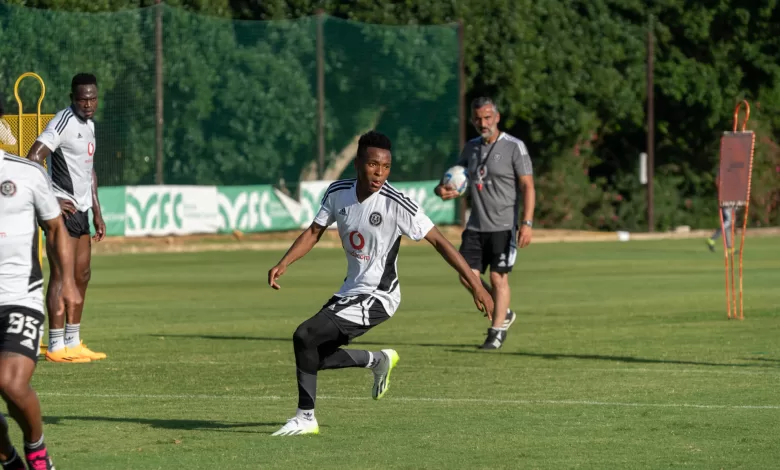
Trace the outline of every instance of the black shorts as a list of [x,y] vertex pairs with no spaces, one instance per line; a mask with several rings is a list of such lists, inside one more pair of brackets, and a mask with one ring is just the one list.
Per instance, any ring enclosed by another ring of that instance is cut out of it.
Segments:
[[73,238],[80,238],[84,235],[90,236],[90,227],[88,215],[88,211],[78,211],[74,213],[66,215],[64,222],[69,234]]
[[[64,216],[64,223],[70,237],[75,238],[81,238],[81,236],[91,234],[88,215],[88,211],[76,211],[75,213]],[[42,224],[41,227],[46,234],[45,225]]]
[[0,306],[0,353],[6,352],[17,353],[28,357],[37,363],[40,342],[44,334],[44,314],[40,311],[20,306]]
[[479,232],[468,229],[462,233],[462,242],[459,251],[472,269],[484,274],[489,266],[492,272],[501,273],[511,273],[515,261],[517,249],[516,230],[510,230],[498,232]]
[[346,297],[332,296],[316,315],[324,315],[333,321],[347,340],[344,344],[364,334],[371,329],[390,318],[381,302],[376,298],[367,294],[361,294],[356,296]]

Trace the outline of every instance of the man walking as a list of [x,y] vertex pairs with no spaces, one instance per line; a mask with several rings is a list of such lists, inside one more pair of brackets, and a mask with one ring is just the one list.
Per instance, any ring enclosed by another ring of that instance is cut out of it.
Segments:
[[[491,326],[481,349],[499,349],[506,339],[508,329],[517,317],[510,307],[511,294],[508,278],[515,262],[517,247],[523,248],[531,244],[535,197],[532,164],[525,144],[519,139],[498,130],[500,115],[494,102],[489,98],[482,97],[474,100],[471,107],[471,120],[480,136],[468,142],[463,148],[458,164],[466,168],[470,179],[471,214],[462,237],[460,251],[476,275],[482,276],[490,265],[490,283],[482,282],[494,298],[495,308]],[[458,197],[458,193],[453,189],[441,184],[434,190],[444,201]],[[518,218],[522,193],[522,217]],[[462,284],[468,288],[468,283],[461,277]]]

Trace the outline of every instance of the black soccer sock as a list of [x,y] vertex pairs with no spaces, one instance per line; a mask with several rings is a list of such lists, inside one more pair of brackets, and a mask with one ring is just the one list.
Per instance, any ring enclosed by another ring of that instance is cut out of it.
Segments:
[[[320,365],[320,370],[331,369],[335,369],[355,367],[368,367],[371,362],[375,362],[377,360],[371,361],[372,354],[364,350],[359,350],[339,349],[323,359]],[[376,353],[374,353],[374,357],[376,358]]]
[[302,410],[313,410],[316,398],[316,393],[317,377],[316,372],[312,374],[305,372],[300,369],[297,369],[297,377],[299,398],[298,403],[298,408]]
[[0,463],[3,470],[26,470],[24,462],[14,448],[12,448],[12,453],[8,456],[8,460]]
[[333,322],[322,314],[317,314],[300,325],[293,336],[293,342],[296,361],[299,398],[298,408],[302,410],[313,410],[316,399],[317,373],[320,366],[321,357],[331,356],[340,344],[344,344],[341,333]]

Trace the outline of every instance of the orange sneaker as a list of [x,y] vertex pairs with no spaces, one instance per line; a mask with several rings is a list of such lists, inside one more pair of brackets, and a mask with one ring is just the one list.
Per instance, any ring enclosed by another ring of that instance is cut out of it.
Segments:
[[81,341],[79,345],[73,348],[69,348],[72,353],[78,357],[85,358],[92,360],[101,360],[106,358],[108,356],[104,353],[100,352],[95,352],[91,350]]
[[84,363],[91,362],[90,358],[79,355],[71,348],[66,347],[55,352],[52,352],[47,350],[45,354],[45,359],[50,362],[69,363]]

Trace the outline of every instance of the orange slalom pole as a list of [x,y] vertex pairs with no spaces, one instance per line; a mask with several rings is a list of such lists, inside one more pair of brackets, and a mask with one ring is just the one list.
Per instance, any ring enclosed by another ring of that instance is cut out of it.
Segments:
[[[735,230],[736,214],[736,207],[732,207],[732,213],[731,236],[732,246],[729,253],[730,257],[731,265],[731,278],[732,298],[734,310],[734,318],[737,319],[737,304],[736,287],[734,279],[735,266],[734,261]],[[724,236],[725,239],[725,233]]]
[[720,212],[721,231],[723,242],[724,252],[725,274],[725,286],[727,306],[727,316],[730,320],[731,316],[731,302],[729,294],[730,293],[729,278],[729,270],[728,251],[727,247],[726,236],[723,213],[724,208],[721,208]]

